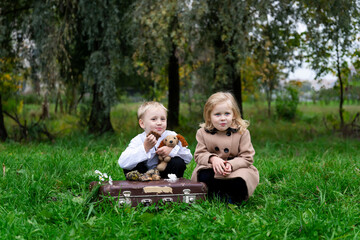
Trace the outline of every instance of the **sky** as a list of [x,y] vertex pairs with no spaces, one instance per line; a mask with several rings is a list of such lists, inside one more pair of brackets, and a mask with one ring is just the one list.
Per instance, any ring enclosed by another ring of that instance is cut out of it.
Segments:
[[[325,76],[323,76],[321,81],[319,80],[315,80],[316,73],[305,63],[303,63],[303,66],[298,68],[294,69],[294,71],[289,73],[288,80],[296,80],[309,81],[312,85],[312,86],[315,90],[319,90],[322,87],[329,88],[333,87],[337,79],[333,74],[328,74]],[[305,31],[307,30],[306,25],[298,21],[297,26],[297,32],[300,34]]]
[[319,90],[322,87],[329,88],[333,87],[337,79],[335,75],[329,74],[323,77],[321,81],[317,80],[315,80],[315,72],[309,68],[305,66],[304,67],[298,68],[293,71],[295,72],[290,72],[289,77],[288,75],[288,80],[294,80],[309,81],[312,85],[312,86],[315,90]]

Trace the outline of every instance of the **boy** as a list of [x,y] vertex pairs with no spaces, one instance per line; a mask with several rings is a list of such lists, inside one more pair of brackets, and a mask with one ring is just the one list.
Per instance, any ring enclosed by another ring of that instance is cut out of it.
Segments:
[[[129,172],[136,170],[143,174],[150,169],[156,168],[158,161],[158,155],[163,156],[170,156],[171,158],[170,162],[168,162],[166,169],[160,173],[161,178],[167,178],[168,174],[175,174],[179,178],[183,176],[186,166],[192,159],[192,155],[189,148],[183,147],[179,141],[178,145],[173,148],[165,146],[158,148],[159,145],[164,138],[169,135],[176,135],[176,133],[172,131],[166,130],[167,124],[167,109],[160,103],[151,101],[143,103],[139,108],[137,114],[140,127],[145,131],[133,138],[128,146],[119,158],[118,163],[123,170],[125,175]],[[158,134],[160,136],[158,141],[154,135]],[[154,132],[154,134],[149,134],[150,132]]]

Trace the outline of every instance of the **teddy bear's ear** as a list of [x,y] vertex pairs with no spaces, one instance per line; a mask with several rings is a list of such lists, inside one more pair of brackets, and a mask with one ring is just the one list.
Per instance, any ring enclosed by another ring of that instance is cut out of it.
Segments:
[[164,138],[163,142],[162,140],[158,147],[159,148],[163,147],[164,146],[165,146],[164,140],[165,140]]
[[188,144],[184,137],[181,135],[179,134],[176,136],[182,144],[183,148],[184,147],[188,146]]

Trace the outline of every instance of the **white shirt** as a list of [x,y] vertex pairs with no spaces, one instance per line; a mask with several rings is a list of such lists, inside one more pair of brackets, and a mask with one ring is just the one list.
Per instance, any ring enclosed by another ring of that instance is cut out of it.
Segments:
[[[119,158],[118,163],[122,169],[130,170],[134,168],[141,162],[146,161],[146,165],[148,169],[152,169],[156,167],[158,163],[158,157],[156,151],[159,145],[166,136],[171,135],[178,135],[173,131],[165,130],[165,131],[158,140],[155,146],[148,151],[147,153],[145,152],[144,143],[146,136],[145,132],[139,134],[131,140],[127,148],[122,153]],[[183,159],[186,165],[192,160],[192,156],[191,151],[187,147],[183,147],[180,141],[179,141],[178,145],[173,148],[169,155],[172,158],[177,156]]]

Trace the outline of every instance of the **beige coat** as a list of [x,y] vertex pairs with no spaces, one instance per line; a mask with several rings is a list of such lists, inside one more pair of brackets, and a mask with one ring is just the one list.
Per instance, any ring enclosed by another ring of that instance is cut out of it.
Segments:
[[224,131],[213,133],[206,132],[204,128],[200,128],[197,132],[196,137],[198,143],[194,155],[195,161],[197,164],[192,174],[191,181],[198,181],[197,176],[199,170],[203,169],[212,168],[212,164],[209,161],[210,157],[215,155],[231,163],[234,171],[226,177],[216,174],[214,178],[222,179],[226,179],[240,177],[245,180],[248,190],[249,197],[252,195],[259,182],[259,174],[257,169],[253,165],[253,158],[255,151],[252,145],[249,131],[245,130],[242,134],[238,132],[233,133]]

